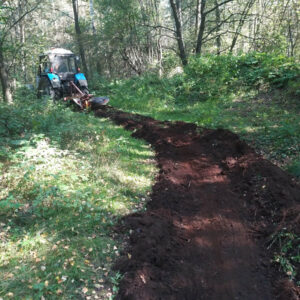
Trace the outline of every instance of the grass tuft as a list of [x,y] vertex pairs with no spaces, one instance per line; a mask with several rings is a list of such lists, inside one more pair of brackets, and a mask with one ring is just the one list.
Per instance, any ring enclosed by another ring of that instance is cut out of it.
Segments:
[[117,290],[117,285],[120,275],[111,269],[123,246],[123,241],[116,237],[112,228],[123,215],[142,209],[153,182],[155,170],[153,162],[154,155],[151,149],[141,141],[131,138],[129,133],[107,120],[96,118],[91,114],[73,112],[63,105],[54,105],[36,100],[32,94],[25,98],[17,98],[14,105],[0,105],[0,230],[0,297],[18,299],[41,299],[41,297],[55,299],[74,299],[97,296],[101,299],[109,299]]

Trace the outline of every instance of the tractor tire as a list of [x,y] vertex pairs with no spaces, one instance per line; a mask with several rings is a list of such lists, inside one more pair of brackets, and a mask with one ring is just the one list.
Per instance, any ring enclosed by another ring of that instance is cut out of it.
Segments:
[[59,98],[59,97],[57,93],[53,87],[49,84],[50,85],[47,85],[43,91],[43,92],[42,96],[47,97],[48,97],[54,102],[58,100]]

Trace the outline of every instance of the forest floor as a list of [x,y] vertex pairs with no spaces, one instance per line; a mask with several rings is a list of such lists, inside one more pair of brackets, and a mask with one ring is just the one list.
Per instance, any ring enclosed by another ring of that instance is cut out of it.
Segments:
[[[126,129],[133,131],[132,137],[142,139],[151,144],[155,151],[159,172],[145,212],[134,213],[125,217],[116,230],[130,233],[129,243],[115,267],[124,275],[120,284],[118,299],[231,299],[299,299],[300,291],[288,278],[300,281],[293,269],[289,269],[288,261],[280,265],[287,275],[283,277],[274,266],[274,254],[279,253],[277,262],[282,262],[287,233],[292,232],[299,236],[299,202],[300,186],[291,176],[259,155],[236,135],[227,130],[219,129],[205,129],[194,124],[182,122],[157,121],[149,117],[123,112],[111,107],[96,112],[96,116],[109,118]],[[294,268],[299,269],[299,263],[295,262]],[[290,235],[289,246],[293,239]]]

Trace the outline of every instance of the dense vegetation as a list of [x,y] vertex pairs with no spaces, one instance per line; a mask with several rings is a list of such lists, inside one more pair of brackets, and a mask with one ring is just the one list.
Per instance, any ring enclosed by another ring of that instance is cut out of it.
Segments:
[[95,119],[92,115],[73,112],[62,105],[38,102],[32,94],[26,94],[26,90],[20,90],[13,106],[0,104],[0,270],[0,296],[16,299],[31,298],[39,299],[43,296],[71,299],[97,294],[101,299],[109,299],[115,290],[119,274],[111,270],[111,265],[119,255],[123,247],[123,241],[116,237],[112,229],[120,217],[129,212],[142,209],[151,186],[155,168],[151,162],[153,154],[149,146],[140,141],[131,138],[129,133],[105,120]]
[[181,120],[196,123],[200,126],[215,128],[227,128],[241,135],[260,152],[277,164],[288,169],[296,176],[300,175],[299,145],[300,135],[299,101],[300,91],[300,66],[293,60],[282,56],[253,53],[247,55],[235,56],[204,56],[200,58],[194,57],[182,73],[169,77],[159,78],[158,76],[149,74],[142,77],[135,77],[128,80],[118,80],[110,83],[103,80],[98,81],[98,90],[110,94],[112,105],[131,111],[153,116],[158,119]]
[[[227,128],[238,134],[264,156],[296,177],[300,178],[300,83],[299,2],[295,0],[167,0],[75,0],[69,1],[13,0],[0,3],[0,141],[0,299],[4,298],[69,299],[97,296],[103,299],[113,298],[121,275],[110,269],[123,248],[124,239],[114,234],[113,227],[123,215],[143,208],[155,176],[154,152],[142,141],[131,138],[130,134],[107,120],[97,119],[91,114],[74,112],[64,105],[36,99],[36,92],[27,89],[28,84],[34,84],[38,62],[38,55],[53,46],[67,48],[79,54],[92,92],[109,95],[112,105],[124,110],[151,116],[163,120],[180,120],[211,128]],[[281,249],[274,259],[291,280],[296,278],[295,262],[299,264],[299,237],[292,232],[279,232],[272,241]]]
[[15,0],[11,1],[2,1],[0,5],[0,82],[2,89],[2,98],[7,101],[13,101],[11,94],[19,84],[34,83],[36,74],[39,54],[52,47],[61,47],[69,49],[81,56],[82,70],[95,80],[100,76],[112,79],[142,74],[150,70],[161,75],[166,75],[171,67],[176,67],[193,61],[190,57],[195,53],[199,56],[210,54],[220,55],[230,53],[235,55],[255,51],[278,54],[296,58],[300,58],[299,27],[299,1],[295,0],[153,0],[71,0],[62,2],[57,0]]

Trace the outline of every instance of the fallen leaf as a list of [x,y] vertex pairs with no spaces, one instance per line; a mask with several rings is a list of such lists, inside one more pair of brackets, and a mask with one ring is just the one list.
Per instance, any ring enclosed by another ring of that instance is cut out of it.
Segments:
[[59,288],[56,292],[57,296],[58,295],[62,294],[62,290],[60,289]]

